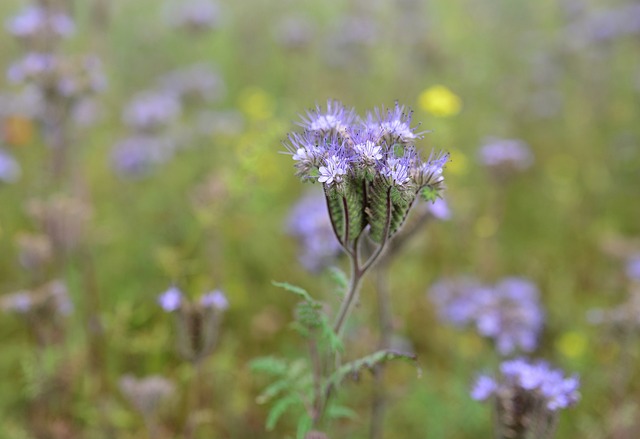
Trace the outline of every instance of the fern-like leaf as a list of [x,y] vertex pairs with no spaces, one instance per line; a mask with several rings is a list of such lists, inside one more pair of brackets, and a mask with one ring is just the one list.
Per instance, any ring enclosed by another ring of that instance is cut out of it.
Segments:
[[273,431],[278,421],[284,413],[288,410],[294,405],[301,404],[300,399],[294,395],[289,395],[285,397],[276,401],[270,410],[266,420],[266,431]]
[[387,350],[381,350],[367,356],[342,365],[339,369],[334,372],[330,378],[329,383],[335,385],[341,382],[348,376],[358,377],[363,370],[373,370],[377,365],[394,360],[401,360],[410,362],[415,365],[416,363],[416,355],[403,353]]

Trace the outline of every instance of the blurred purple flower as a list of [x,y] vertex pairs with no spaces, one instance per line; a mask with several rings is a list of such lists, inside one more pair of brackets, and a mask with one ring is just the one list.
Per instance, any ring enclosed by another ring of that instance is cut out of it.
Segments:
[[219,26],[221,19],[221,14],[219,5],[215,2],[210,0],[182,0],[177,3],[174,9],[171,13],[170,21],[172,25],[189,31],[198,32],[206,31],[214,29]]
[[640,282],[640,253],[635,253],[629,257],[626,263],[626,274],[629,279]]
[[560,370],[552,369],[549,364],[543,361],[532,362],[521,358],[504,361],[500,366],[500,379],[496,382],[491,378],[484,375],[480,375],[471,393],[474,399],[485,399],[494,394],[516,395],[522,393],[542,402],[548,410],[555,411],[572,406],[579,400],[580,396],[578,391],[579,385],[579,380],[577,376],[565,378]]
[[311,44],[315,32],[313,24],[307,17],[289,16],[279,20],[276,25],[276,33],[275,38],[278,44],[283,47],[289,49],[301,49]]
[[342,251],[340,245],[335,237],[326,207],[326,200],[322,194],[311,193],[304,196],[295,206],[289,216],[287,225],[290,233],[300,241],[300,260],[304,267],[313,272],[317,272],[332,263]]
[[528,168],[533,164],[534,159],[529,147],[525,142],[515,139],[508,139],[488,138],[481,147],[479,153],[479,158],[482,164],[491,168],[501,168],[507,170],[517,170],[521,171]]
[[471,397],[475,400],[483,401],[490,397],[497,389],[497,383],[491,378],[485,375],[480,375],[475,382],[471,391]]
[[0,182],[8,183],[12,183],[16,182],[19,178],[21,174],[21,168],[17,161],[7,152],[0,148]]
[[185,100],[202,100],[210,102],[221,98],[225,92],[225,86],[222,77],[210,66],[204,63],[195,65],[171,72],[163,76],[159,81],[160,88],[166,92],[175,95],[178,99]]
[[175,311],[179,309],[182,303],[182,293],[177,287],[173,286],[163,293],[158,297],[158,302],[161,307],[167,312],[171,312]]
[[162,137],[143,135],[136,135],[123,140],[114,146],[111,155],[112,165],[119,174],[130,177],[140,177],[152,170],[154,166],[166,162],[173,156],[174,150],[173,143],[169,140]]
[[214,290],[202,296],[200,302],[203,307],[208,308],[213,308],[222,311],[228,309],[229,305],[228,301],[226,297],[222,291],[218,290]]
[[449,220],[451,217],[451,212],[447,202],[442,198],[438,198],[431,202],[427,202],[426,207],[430,214],[435,218],[439,220]]
[[537,337],[542,328],[544,321],[544,315],[539,303],[539,294],[536,286],[528,280],[513,277],[502,280],[493,289],[485,290],[485,294],[481,294],[476,297],[477,309],[475,319],[478,331],[481,335],[495,339],[497,350],[503,355],[507,355],[519,348],[527,352],[533,351],[537,344]]
[[7,31],[15,37],[25,39],[34,38],[40,36],[45,38],[58,37],[67,37],[73,34],[75,30],[75,26],[73,20],[67,15],[61,12],[51,11],[39,6],[28,6],[17,15],[7,21],[6,26]]
[[125,109],[123,113],[123,121],[130,127],[137,130],[146,131],[152,131],[166,125],[176,119],[179,115],[181,111],[181,107],[177,98],[172,94],[164,92],[147,91],[134,96]]
[[10,312],[14,312],[20,314],[24,314],[28,313],[31,309],[33,305],[33,299],[29,293],[25,291],[20,291],[0,297],[0,307],[5,311]]
[[494,339],[499,354],[507,355],[518,349],[528,352],[533,351],[537,344],[537,338],[544,322],[544,315],[538,300],[539,293],[535,285],[529,281],[521,278],[510,277],[501,281],[494,287],[486,287],[469,278],[458,278],[440,281],[431,287],[431,298],[435,303],[441,318],[457,326],[462,326],[473,323],[481,336]]
[[42,82],[54,76],[57,70],[59,62],[58,58],[54,55],[50,53],[29,52],[22,58],[10,65],[7,71],[7,77],[10,82],[15,83],[23,83],[33,81]]
[[354,110],[345,107],[341,102],[334,100],[327,100],[326,111],[319,106],[314,109],[306,112],[306,116],[302,116],[302,121],[300,124],[304,129],[315,133],[328,134],[332,132],[336,133],[346,129],[357,120],[357,116]]
[[440,318],[458,327],[466,325],[473,321],[477,309],[475,301],[473,299],[476,294],[482,291],[484,287],[474,278],[463,276],[445,279],[442,279],[433,284],[429,292],[431,300],[435,303],[438,314]]

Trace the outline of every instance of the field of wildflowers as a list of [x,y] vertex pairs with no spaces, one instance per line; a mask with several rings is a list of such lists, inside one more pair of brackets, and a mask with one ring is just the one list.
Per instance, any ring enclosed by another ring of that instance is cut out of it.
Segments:
[[213,438],[380,439],[384,438],[633,439],[640,437],[640,5],[637,0],[570,0],[526,2],[507,0],[330,0],[324,1],[138,0],[2,0],[1,6],[0,142],[0,439]]

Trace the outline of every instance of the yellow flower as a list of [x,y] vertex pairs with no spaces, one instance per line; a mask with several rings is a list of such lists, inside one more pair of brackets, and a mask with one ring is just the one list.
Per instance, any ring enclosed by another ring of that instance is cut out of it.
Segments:
[[421,109],[436,116],[443,117],[448,117],[457,115],[461,111],[462,103],[460,97],[453,93],[451,90],[444,86],[440,85],[436,85],[428,88],[421,93],[419,97],[419,105]]
[[563,334],[556,342],[556,349],[562,353],[565,357],[572,358],[576,358],[582,356],[586,350],[588,341],[584,334],[576,331],[571,331]]
[[251,87],[242,92],[239,99],[239,108],[252,120],[264,120],[270,118],[273,114],[275,107],[275,103],[272,97],[265,91],[256,87]]
[[23,146],[28,144],[32,141],[34,128],[32,122],[27,118],[20,116],[14,115],[7,117],[4,121],[3,125],[4,136],[7,143],[14,146]]

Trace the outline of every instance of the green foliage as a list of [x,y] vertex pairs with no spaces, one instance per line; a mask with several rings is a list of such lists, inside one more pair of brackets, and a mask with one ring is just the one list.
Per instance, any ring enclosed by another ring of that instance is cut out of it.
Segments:
[[36,399],[48,392],[55,383],[56,376],[60,371],[61,362],[64,358],[64,354],[61,350],[53,348],[46,348],[36,352],[30,352],[21,360],[21,367],[24,379],[24,387],[25,395],[30,399]]
[[329,267],[328,271],[332,279],[335,283],[338,288],[338,295],[343,298],[349,287],[349,280],[345,272],[337,267],[333,266]]
[[292,416],[305,416],[305,404],[312,399],[313,380],[311,371],[307,361],[302,358],[291,362],[273,357],[263,357],[253,360],[250,364],[251,371],[262,372],[270,375],[274,378],[274,382],[267,386],[255,400],[260,404],[271,403],[271,407],[267,416],[266,429],[270,431],[274,429],[279,419],[286,413],[292,413]]
[[[399,360],[409,362],[416,366],[416,355],[408,354],[387,350],[381,350],[374,353],[342,365],[339,369],[334,372],[329,381],[330,385],[336,385],[343,381],[348,375],[356,379],[357,379],[362,371],[365,370],[373,371],[376,366],[391,361]],[[418,371],[420,374],[420,370],[418,367]]]
[[434,202],[438,197],[439,199],[439,190],[438,192],[435,188],[428,186],[426,186],[420,190],[420,196],[424,201],[429,202]]

